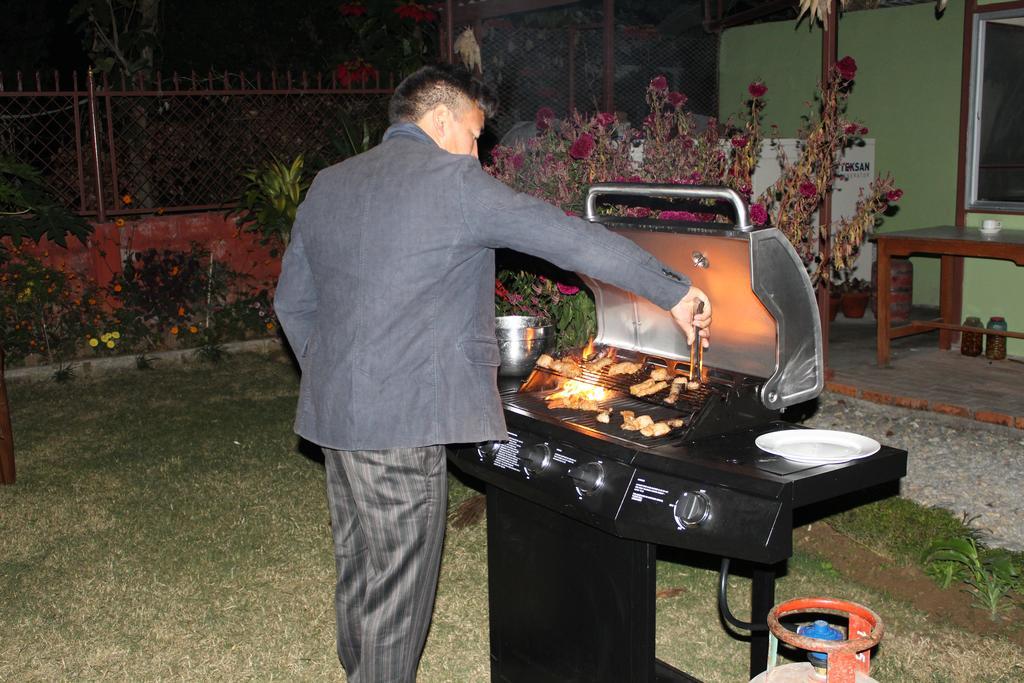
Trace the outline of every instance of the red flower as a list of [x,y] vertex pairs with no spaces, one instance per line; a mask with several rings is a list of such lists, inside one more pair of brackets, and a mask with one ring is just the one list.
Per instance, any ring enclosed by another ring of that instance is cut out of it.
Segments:
[[751,96],[756,99],[764,96],[767,91],[766,85],[760,81],[756,81],[749,84],[748,91]]
[[509,293],[501,281],[502,280],[495,278],[495,291],[496,295],[504,299],[508,298]]
[[402,18],[412,19],[415,23],[426,22],[433,22],[438,16],[432,11],[415,2],[409,2],[398,5],[394,10],[397,15]]
[[561,283],[556,283],[556,287],[561,294],[570,296],[576,294],[580,291],[578,287],[569,285],[565,285]]
[[734,136],[731,141],[732,146],[737,149],[741,149],[745,147],[748,141],[745,136]]
[[846,81],[852,81],[855,77],[857,69],[857,65],[854,59],[850,56],[846,56],[836,64],[836,69],[840,76]]
[[616,119],[614,114],[606,112],[600,112],[594,116],[594,121],[598,126],[605,127],[613,125]]
[[900,189],[895,189],[888,192],[886,196],[887,201],[891,202],[895,202],[900,200],[903,195],[903,191]]
[[515,153],[511,158],[511,164],[513,168],[517,170],[521,168],[524,162],[524,158],[522,153]]
[[759,203],[756,203],[750,206],[750,214],[751,218],[756,225],[763,225],[767,222],[768,216],[767,211],[763,205]]
[[664,75],[660,75],[653,78],[650,83],[650,88],[657,91],[662,92],[666,91],[668,88],[668,84],[667,80]]
[[535,124],[538,131],[543,131],[548,129],[555,116],[554,111],[548,107],[542,107],[537,110],[535,117]]
[[681,108],[687,101],[687,96],[681,93],[673,91],[668,94],[667,99],[668,103],[676,109]]
[[816,187],[814,183],[810,181],[802,181],[799,186],[799,191],[802,196],[806,198],[814,198],[817,192]]
[[595,146],[595,142],[593,136],[588,133],[583,133],[572,144],[569,151],[569,155],[574,159],[581,160],[589,157],[592,153]]
[[362,61],[362,59],[356,59],[337,66],[336,70],[338,83],[344,87],[351,87],[362,86],[371,81],[376,79],[378,72],[373,66]]
[[853,135],[857,134],[859,127],[856,123],[849,123],[844,128],[844,133],[848,135]]
[[861,127],[859,131],[860,136],[861,135],[865,135],[869,133],[869,129],[866,127]]
[[367,15],[367,8],[360,2],[349,2],[351,3],[346,3],[339,6],[339,11],[342,16],[346,16],[355,17]]

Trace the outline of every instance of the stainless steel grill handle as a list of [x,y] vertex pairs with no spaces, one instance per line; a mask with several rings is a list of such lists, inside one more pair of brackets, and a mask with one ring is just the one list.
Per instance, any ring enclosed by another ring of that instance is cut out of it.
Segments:
[[703,187],[660,184],[602,183],[591,186],[588,191],[585,210],[585,219],[595,222],[598,218],[596,207],[598,197],[604,195],[620,195],[636,197],[679,198],[700,199],[715,199],[729,202],[736,211],[736,229],[743,231],[751,231],[754,227],[750,220],[747,206],[736,191],[726,188]]

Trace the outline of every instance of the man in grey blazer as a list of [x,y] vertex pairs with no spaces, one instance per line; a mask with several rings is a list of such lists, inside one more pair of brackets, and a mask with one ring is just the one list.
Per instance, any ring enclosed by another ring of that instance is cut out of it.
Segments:
[[[444,533],[447,501],[445,444],[507,439],[496,382],[499,353],[494,327],[495,248],[515,249],[635,292],[672,312],[690,342],[707,344],[712,308],[705,294],[630,241],[505,186],[480,169],[476,142],[495,102],[484,86],[456,67],[425,67],[401,82],[388,108],[392,124],[378,147],[319,172],[298,212],[276,292],[275,309],[302,371],[295,432],[324,449],[337,574],[335,597],[338,657],[354,683],[413,681],[430,622]],[[702,314],[693,315],[697,301],[705,302]]]

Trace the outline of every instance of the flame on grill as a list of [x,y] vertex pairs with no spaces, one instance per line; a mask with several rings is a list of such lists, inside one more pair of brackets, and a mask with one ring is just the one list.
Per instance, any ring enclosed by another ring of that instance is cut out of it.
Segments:
[[575,399],[578,401],[584,400],[593,401],[602,401],[607,397],[608,393],[604,388],[587,382],[571,379],[567,379],[558,390],[549,395],[546,400],[554,400],[561,399],[566,400]]
[[586,345],[583,349],[581,353],[581,357],[583,361],[587,361],[594,353],[594,339],[595,338],[591,337]]

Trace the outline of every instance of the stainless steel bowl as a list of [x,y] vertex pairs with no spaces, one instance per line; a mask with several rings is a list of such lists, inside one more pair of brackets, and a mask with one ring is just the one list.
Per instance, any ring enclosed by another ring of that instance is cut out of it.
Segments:
[[501,356],[499,375],[506,376],[520,376],[528,374],[532,369],[537,359],[543,353],[554,343],[554,326],[542,318],[525,316],[497,316],[496,321],[496,334]]

